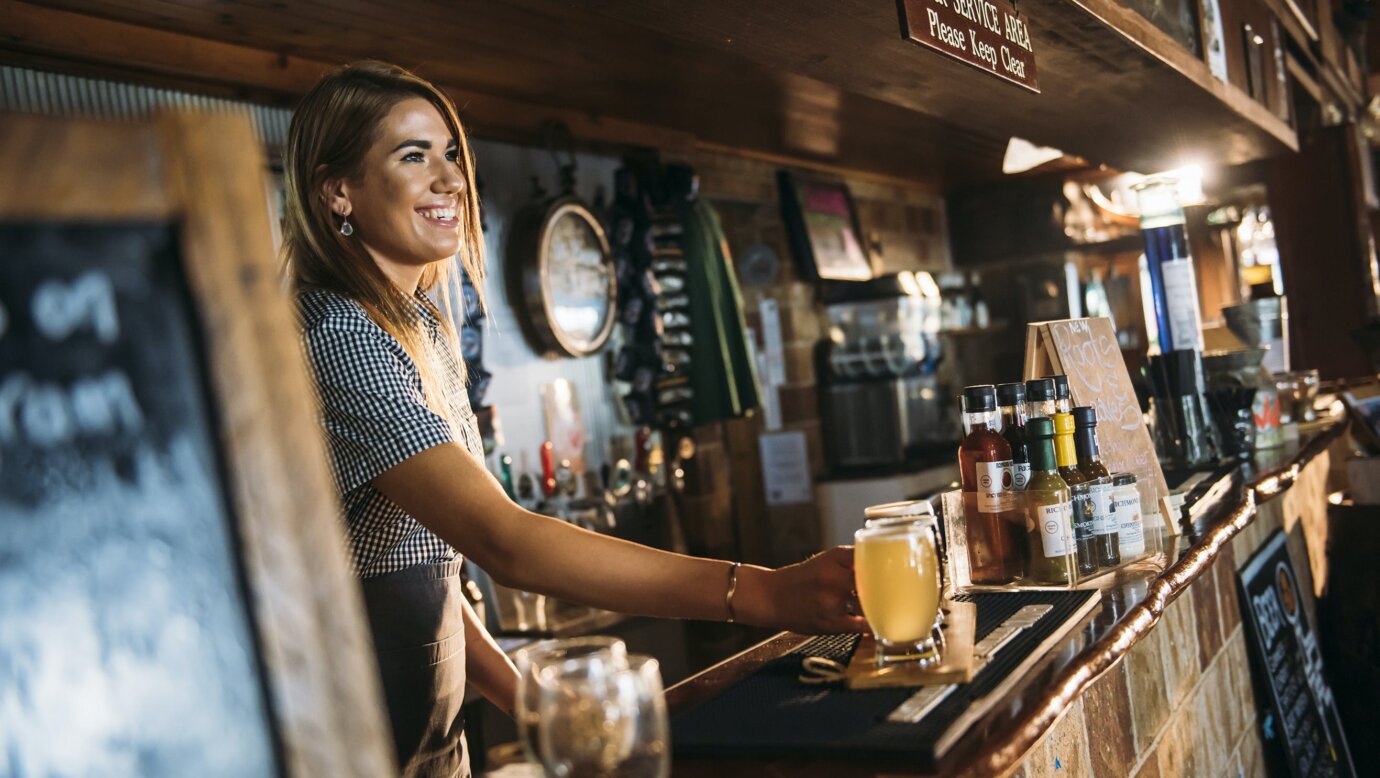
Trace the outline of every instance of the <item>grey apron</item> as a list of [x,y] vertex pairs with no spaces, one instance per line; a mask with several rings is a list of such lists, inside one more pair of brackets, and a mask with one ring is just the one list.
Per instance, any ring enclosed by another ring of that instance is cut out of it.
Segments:
[[464,737],[462,707],[465,689],[465,640],[462,605],[461,560],[416,566],[361,581],[401,774],[407,778],[469,778],[469,761]]

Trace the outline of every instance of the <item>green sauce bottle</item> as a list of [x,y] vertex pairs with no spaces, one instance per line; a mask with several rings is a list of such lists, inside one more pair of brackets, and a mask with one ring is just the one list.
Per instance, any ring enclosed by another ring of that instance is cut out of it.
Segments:
[[1030,551],[1027,575],[1038,583],[1055,584],[1069,584],[1075,576],[1076,554],[1072,524],[1071,490],[1058,471],[1054,440],[1054,424],[1048,417],[1027,420],[1025,432],[1029,448],[1031,474],[1024,493]]

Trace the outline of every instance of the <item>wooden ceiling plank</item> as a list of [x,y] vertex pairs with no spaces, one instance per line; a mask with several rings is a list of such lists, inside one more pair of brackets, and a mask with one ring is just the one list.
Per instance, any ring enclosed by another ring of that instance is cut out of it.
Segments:
[[300,94],[317,81],[329,68],[328,64],[212,40],[168,33],[151,28],[8,0],[0,0],[0,14],[6,21],[0,40],[6,47],[86,61],[114,63],[136,63],[140,69],[200,78],[216,82],[236,81],[289,94]]
[[[155,25],[196,41],[204,38],[254,51],[253,62],[333,63],[369,56],[397,61],[469,95],[478,125],[493,118],[495,131],[524,133],[537,113],[563,114],[603,139],[627,133],[746,147],[826,164],[884,169],[888,164],[905,175],[997,176],[1007,136],[1013,134],[1098,161],[1144,169],[1196,150],[1232,163],[1295,147],[1293,131],[1237,89],[1214,81],[1203,64],[1142,18],[1113,0],[1021,0],[1032,27],[1044,95],[1031,95],[901,39],[895,5],[874,0],[695,0],[584,0],[509,0],[456,6],[433,0],[394,3],[248,0],[55,0],[55,5],[136,27]],[[811,103],[812,96],[832,93],[834,102]],[[26,45],[0,37],[10,49]],[[222,71],[212,64],[192,72]]]
[[[651,28],[723,49],[734,48],[769,66],[794,70],[847,89],[949,117],[991,117],[987,124],[1088,157],[1121,164],[1153,162],[1175,145],[1155,136],[1171,137],[1175,127],[1162,110],[1149,110],[1140,103],[1148,98],[1152,108],[1205,113],[1214,129],[1204,139],[1234,162],[1239,155],[1258,156],[1296,148],[1296,139],[1288,126],[1236,89],[1212,79],[1206,67],[1145,20],[1113,0],[1025,0],[1021,8],[1029,15],[1044,95],[1030,95],[994,82],[989,88],[953,89],[945,81],[970,85],[976,77],[966,66],[904,42],[894,29],[894,19],[869,0],[839,0],[825,4],[786,2],[735,3],[730,0],[704,0],[691,4],[654,0],[631,5],[614,0],[591,0],[585,4],[605,14],[632,18]],[[1129,120],[1119,133],[1077,132],[1077,123],[1107,121],[1098,114]],[[1111,75],[1096,70],[1097,61],[1122,63]],[[750,37],[732,32],[770,28],[773,34]],[[827,13],[832,25],[808,21],[819,13]],[[1084,95],[1098,95],[1100,104],[1079,105]],[[1108,27],[1109,21],[1132,30],[1128,37]],[[846,65],[825,52],[848,51]],[[893,30],[882,31],[889,18]],[[1085,140],[1081,148],[1069,141]]]
[[[217,83],[228,82],[293,98],[311,86],[333,63],[290,57],[251,48],[5,0],[0,0],[0,11],[15,23],[6,29],[4,44],[40,57],[70,58],[93,64]],[[727,147],[712,140],[702,141],[686,129],[672,129],[579,110],[573,111],[447,86],[474,131],[482,136],[531,143],[539,141],[542,123],[554,119],[564,121],[582,141],[622,146],[634,145],[671,150]],[[760,149],[742,149],[743,154],[761,156],[828,171],[847,170],[844,164],[824,162],[773,152],[773,145],[751,137],[748,145],[757,144]],[[907,164],[895,157],[879,158],[867,163],[900,176],[934,177],[939,166]],[[905,131],[897,127],[895,134],[902,137]]]

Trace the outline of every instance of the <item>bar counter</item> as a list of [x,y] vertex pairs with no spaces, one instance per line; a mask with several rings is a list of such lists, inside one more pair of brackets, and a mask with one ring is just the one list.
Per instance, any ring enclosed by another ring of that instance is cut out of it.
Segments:
[[[1103,604],[1035,665],[988,713],[974,722],[936,763],[938,774],[961,776],[1009,775],[1040,776],[1248,776],[1265,774],[1244,632],[1238,603],[1236,573],[1278,528],[1284,529],[1307,607],[1314,613],[1325,571],[1328,448],[1344,434],[1348,423],[1341,417],[1286,445],[1197,477],[1184,504],[1194,532],[1180,537],[1165,569],[1144,562],[1118,570],[1110,586],[1102,578]],[[866,759],[679,757],[674,760],[675,776],[850,776],[935,774],[911,764]],[[667,694],[672,716],[715,697],[762,666],[807,642],[808,637],[784,632],[671,688]],[[1193,474],[1167,474],[1172,484],[1184,485]]]

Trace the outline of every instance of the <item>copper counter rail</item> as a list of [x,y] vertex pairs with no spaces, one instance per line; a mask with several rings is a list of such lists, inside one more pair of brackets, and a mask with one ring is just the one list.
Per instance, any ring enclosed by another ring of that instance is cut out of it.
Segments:
[[1021,759],[1052,727],[1067,708],[1136,644],[1159,620],[1167,606],[1184,592],[1218,557],[1223,546],[1231,541],[1254,518],[1256,505],[1274,499],[1292,487],[1303,467],[1323,452],[1348,426],[1343,419],[1322,432],[1305,446],[1289,465],[1264,475],[1245,487],[1243,498],[1182,557],[1149,585],[1145,599],[1129,610],[1119,622],[1062,670],[1040,702],[1027,710],[985,748],[962,763],[955,774],[964,778],[1005,774],[1018,765]]

